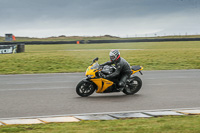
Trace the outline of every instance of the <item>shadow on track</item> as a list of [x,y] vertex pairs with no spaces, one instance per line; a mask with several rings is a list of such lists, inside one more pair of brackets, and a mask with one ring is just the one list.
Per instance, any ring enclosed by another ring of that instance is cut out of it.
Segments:
[[127,100],[131,98],[138,98],[142,96],[143,95],[138,94],[132,95],[122,95],[124,94],[110,95],[101,94],[99,95],[92,96],[86,97],[76,97],[79,99],[88,99],[95,100],[99,99],[100,101],[100,99],[109,100],[118,99],[122,99]]

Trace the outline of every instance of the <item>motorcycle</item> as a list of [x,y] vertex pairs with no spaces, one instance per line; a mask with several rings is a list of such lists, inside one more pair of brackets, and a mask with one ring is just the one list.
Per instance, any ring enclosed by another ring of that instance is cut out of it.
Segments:
[[[95,89],[96,91],[96,93],[103,93],[120,92],[118,89],[118,85],[119,79],[108,80],[108,79],[103,78],[103,75],[107,75],[112,73],[116,70],[115,66],[111,65],[107,65],[103,67],[101,67],[98,63],[98,57],[92,61],[92,63],[87,69],[85,74],[86,78],[79,82],[76,87],[76,92],[79,96],[83,97],[87,97],[94,93]],[[131,66],[132,74],[127,80],[125,88],[123,89],[123,93],[127,95],[132,95],[136,93],[141,89],[142,85],[142,81],[139,77],[134,75],[136,72],[140,72],[141,75],[143,75],[141,71],[144,68],[141,66]]]

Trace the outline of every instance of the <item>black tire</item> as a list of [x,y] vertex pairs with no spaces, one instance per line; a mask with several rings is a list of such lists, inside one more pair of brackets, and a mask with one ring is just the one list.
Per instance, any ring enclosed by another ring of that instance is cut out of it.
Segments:
[[142,85],[142,80],[137,76],[135,76],[127,80],[127,82],[126,86],[123,91],[123,93],[125,93],[127,95],[132,95],[136,93],[141,89]]
[[95,89],[95,87],[93,83],[91,82],[80,81],[76,87],[76,92],[79,96],[83,97],[87,97],[94,93]]

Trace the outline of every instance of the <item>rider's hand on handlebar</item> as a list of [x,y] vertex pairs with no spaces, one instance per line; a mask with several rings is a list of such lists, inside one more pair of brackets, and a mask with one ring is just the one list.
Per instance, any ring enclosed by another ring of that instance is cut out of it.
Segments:
[[102,70],[104,66],[100,65],[99,68],[101,70]]

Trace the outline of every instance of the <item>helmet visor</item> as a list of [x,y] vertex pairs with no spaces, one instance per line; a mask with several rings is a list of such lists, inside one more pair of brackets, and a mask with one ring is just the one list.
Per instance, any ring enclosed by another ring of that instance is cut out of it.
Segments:
[[115,56],[110,56],[110,60],[114,61],[115,60]]

